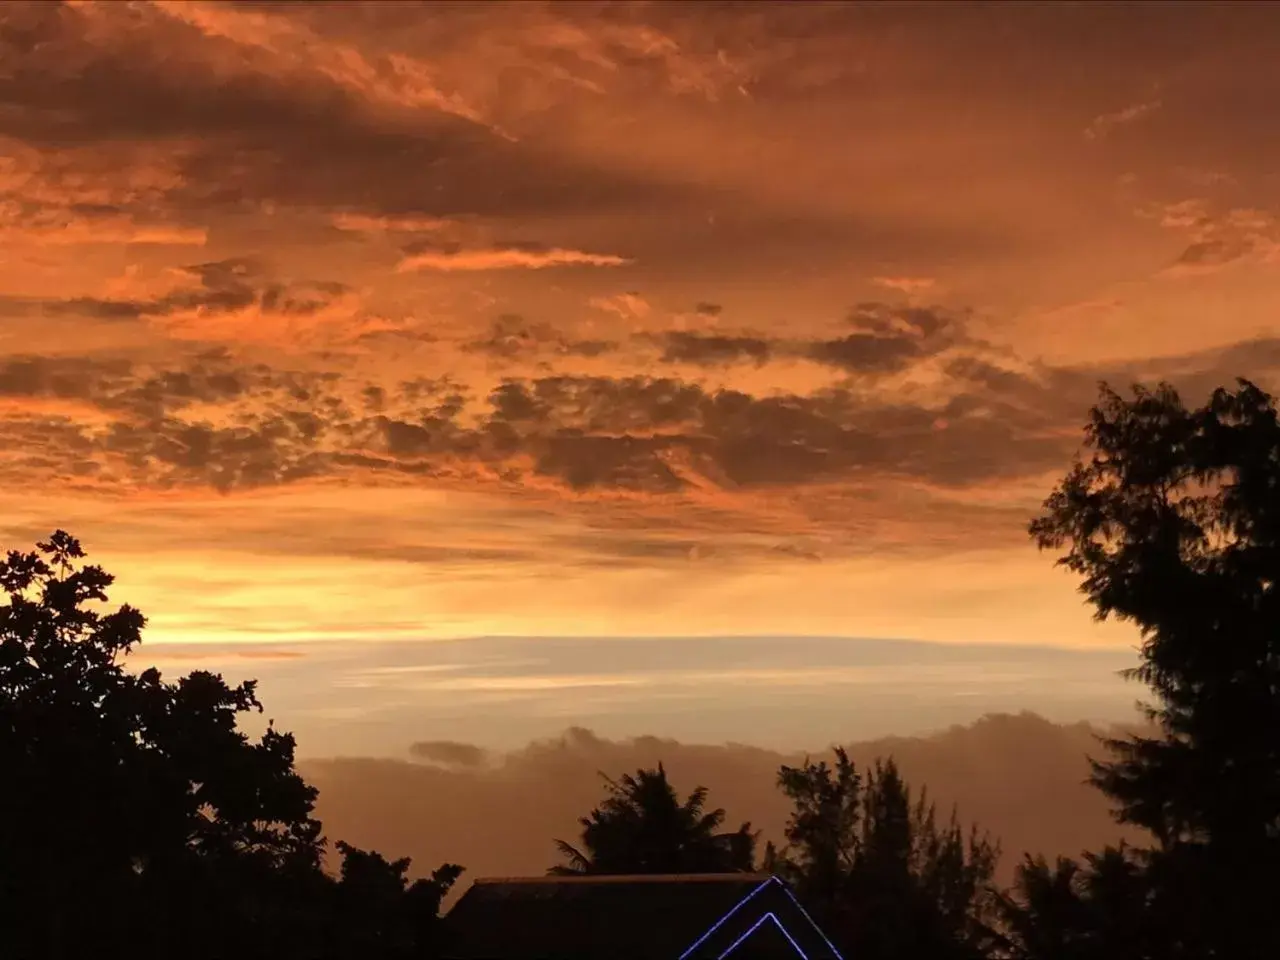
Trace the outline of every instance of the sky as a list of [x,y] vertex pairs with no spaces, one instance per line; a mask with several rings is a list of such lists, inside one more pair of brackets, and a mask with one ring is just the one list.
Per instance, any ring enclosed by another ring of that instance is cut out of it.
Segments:
[[8,3],[0,7],[0,541],[21,550],[61,526],[118,578],[115,596],[148,614],[146,661],[258,677],[277,721],[298,732],[303,753],[402,756],[413,741],[455,739],[509,749],[580,723],[611,738],[644,734],[789,747],[934,730],[994,711],[1033,709],[1056,721],[1125,719],[1138,692],[1114,675],[1133,661],[1134,632],[1092,620],[1071,579],[1030,543],[1025,526],[1074,457],[1098,383],[1173,381],[1194,402],[1240,375],[1272,387],[1280,358],[1274,311],[1280,251],[1280,128],[1270,121],[1280,73],[1272,48],[1280,11],[1270,4],[204,3]]

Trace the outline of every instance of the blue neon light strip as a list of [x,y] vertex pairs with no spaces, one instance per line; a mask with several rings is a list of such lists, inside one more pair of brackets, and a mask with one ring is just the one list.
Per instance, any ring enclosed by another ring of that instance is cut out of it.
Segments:
[[[772,883],[777,883],[784,891],[808,923],[819,935],[836,960],[844,960],[841,954],[803,906],[788,885],[774,877],[770,877],[754,889],[725,913],[718,921],[681,954],[678,960],[685,960],[710,938],[747,903]],[[758,920],[723,953],[719,955],[718,960],[722,960],[743,942],[768,919],[772,919],[803,960],[809,960],[808,956],[799,946],[784,926],[772,912],[768,912]]]
[[808,956],[800,947],[773,912],[768,912],[761,917],[716,959],[723,960],[753,934],[767,920],[771,920],[791,945],[802,960],[809,960]]
[[820,927],[805,909],[787,884],[781,883],[782,887],[800,912],[814,929],[817,931],[836,960],[843,960],[842,956]]
[[776,880],[771,876],[753,890],[731,908],[709,929],[681,954],[678,960],[685,960],[693,953],[747,903],[758,894]]

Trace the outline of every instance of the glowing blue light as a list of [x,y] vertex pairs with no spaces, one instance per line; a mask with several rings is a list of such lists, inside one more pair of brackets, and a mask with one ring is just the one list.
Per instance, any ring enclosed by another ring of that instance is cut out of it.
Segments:
[[793,892],[787,884],[783,883],[782,886],[788,896],[812,927],[817,931],[836,960],[843,960],[842,956],[820,927],[804,908]]
[[732,907],[709,929],[681,954],[678,960],[685,960],[719,929],[743,906],[768,886],[776,880],[771,876],[763,882]]
[[[686,960],[734,916],[746,904],[771,884],[775,883],[782,888],[807,922],[820,936],[835,960],[843,960],[842,956],[829,939],[805,909],[787,884],[775,877],[769,877],[728,910],[718,921],[681,954],[678,960]],[[802,960],[809,960],[808,956],[801,948],[774,913],[770,911],[762,916],[726,950],[716,960],[723,960],[739,946],[767,920],[772,920],[795,950]]]
[[776,926],[799,956],[804,960],[809,960],[807,955],[789,933],[773,912],[768,912],[761,917],[744,933],[727,948],[724,952],[719,955],[718,960],[723,960],[754,933],[767,920],[772,920]]

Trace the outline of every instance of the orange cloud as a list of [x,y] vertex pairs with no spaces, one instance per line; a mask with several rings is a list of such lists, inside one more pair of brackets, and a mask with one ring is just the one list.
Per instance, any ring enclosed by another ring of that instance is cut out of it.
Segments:
[[1214,212],[1210,203],[1202,198],[1152,206],[1139,214],[1157,220],[1163,228],[1185,232],[1189,242],[1177,259],[1161,271],[1162,276],[1174,277],[1213,274],[1236,262],[1275,263],[1280,256],[1280,221],[1269,211],[1251,208],[1232,208],[1220,213]]
[[337,229],[349,232],[372,234],[392,232],[412,233],[437,231],[455,226],[456,222],[445,219],[424,217],[385,217],[346,213],[338,213],[332,219],[332,223]]
[[359,296],[350,291],[320,300],[301,311],[274,308],[259,301],[237,309],[212,309],[204,305],[181,309],[149,318],[152,326],[171,339],[232,342],[243,344],[271,344],[288,348],[302,348],[325,344],[351,343],[369,335],[404,329],[404,323],[393,319],[364,313]]
[[3,211],[0,211],[0,242],[23,242],[41,246],[55,245],[120,244],[138,244],[184,246],[204,246],[207,242],[207,229],[170,225],[138,223],[127,217],[85,218],[62,211],[34,222],[3,222]]
[[1105,138],[1115,128],[1136,122],[1159,109],[1162,105],[1162,100],[1156,99],[1151,101],[1136,103],[1116,111],[1102,114],[1094,118],[1086,129],[1084,134],[1086,138],[1092,140]]
[[259,49],[273,56],[273,65],[283,72],[313,72],[373,102],[405,108],[428,108],[486,125],[482,112],[456,93],[445,90],[429,64],[410,56],[392,52],[376,58],[366,56],[358,47],[329,40],[295,19],[256,11],[243,11],[201,2],[174,2],[170,0],[152,0],[153,7],[166,15],[193,26],[207,36],[224,39],[241,46]]
[[599,254],[564,248],[530,249],[518,247],[491,247],[466,250],[446,251],[435,250],[409,255],[398,264],[397,273],[423,270],[456,271],[480,271],[514,269],[540,269],[564,266],[620,266],[632,263],[629,259],[609,254]]
[[206,228],[175,221],[165,202],[168,195],[184,185],[185,179],[180,172],[180,151],[125,144],[98,151],[87,149],[52,150],[38,148],[0,136],[0,242],[37,245],[135,244],[199,246],[207,242]]
[[588,305],[600,310],[612,313],[624,319],[642,318],[648,315],[651,309],[649,304],[644,298],[633,292],[625,292],[614,296],[590,298]]
[[186,664],[190,662],[217,664],[232,660],[269,661],[292,661],[304,659],[307,655],[300,650],[273,648],[260,648],[251,646],[201,649],[189,647],[166,647],[162,645],[148,645],[147,659],[148,665],[177,664]]
[[882,276],[874,278],[874,283],[885,288],[899,291],[908,294],[919,292],[933,287],[935,283],[934,278],[928,277],[898,276]]

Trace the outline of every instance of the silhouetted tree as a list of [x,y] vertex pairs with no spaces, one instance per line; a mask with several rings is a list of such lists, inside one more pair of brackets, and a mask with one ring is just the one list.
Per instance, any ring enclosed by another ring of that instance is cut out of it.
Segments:
[[124,657],[139,643],[145,619],[134,607],[103,611],[112,577],[96,566],[84,565],[81,545],[60,530],[31,553],[10,552],[0,564],[0,587],[7,596],[0,619],[0,956],[34,960],[102,955],[142,957],[323,957],[328,947],[324,918],[330,914],[334,881],[323,872],[321,824],[311,815],[316,793],[294,770],[294,739],[272,727],[253,740],[237,727],[242,714],[261,709],[252,680],[232,687],[216,674],[200,671],[168,683],[154,667],[135,674],[123,668]]
[[860,848],[861,778],[843,748],[836,748],[834,765],[829,768],[825,761],[807,762],[801,767],[781,766],[778,775],[778,786],[792,802],[793,808],[784,831],[787,846],[780,852],[771,843],[766,846],[765,868],[788,880],[799,897],[821,921],[832,926],[847,900],[849,879],[856,864]]
[[[1128,887],[1139,889],[1149,923],[1140,957],[1280,957],[1280,913],[1275,906],[1276,877],[1280,875],[1280,506],[1280,432],[1273,397],[1242,379],[1234,390],[1218,389],[1204,407],[1189,410],[1171,387],[1137,388],[1129,400],[1104,387],[1085,432],[1091,458],[1073,467],[1029,529],[1042,548],[1066,549],[1059,562],[1078,575],[1099,619],[1113,617],[1136,624],[1141,633],[1140,665],[1129,674],[1149,685],[1155,700],[1147,709],[1161,734],[1107,741],[1114,758],[1094,761],[1092,782],[1115,801],[1118,820],[1149,830],[1153,844],[1139,856],[1125,856]],[[1083,866],[1080,883],[1091,889],[1121,874],[1112,854],[1104,876],[1096,862]]]
[[1151,884],[1144,872],[1143,853],[1123,846],[1106,848],[1101,854],[1085,853],[1083,862],[1059,856],[1052,866],[1042,857],[1027,856],[1017,869],[1013,891],[999,896],[998,912],[1003,930],[1001,955],[1018,960],[1124,960],[1162,955],[1160,925],[1154,921]]
[[923,791],[915,802],[892,760],[877,762],[863,778],[842,748],[836,750],[834,764],[806,762],[803,767],[781,767],[778,783],[794,807],[786,827],[786,847],[781,851],[768,847],[765,867],[789,880],[802,901],[849,956],[876,958],[912,956],[947,958],[981,957],[991,943],[990,923],[994,906],[989,887],[999,852],[984,835],[962,829],[955,814],[942,826]]
[[726,815],[723,809],[706,810],[707,788],[697,786],[683,803],[669,782],[662,764],[655,769],[642,769],[617,781],[605,777],[607,798],[579,822],[583,828],[580,848],[558,839],[556,844],[566,862],[551,868],[550,873],[563,875],[582,874],[666,874],[738,872],[752,871],[755,859],[755,836],[746,822],[735,833],[720,832]]
[[332,910],[326,919],[330,932],[327,940],[328,956],[335,958],[370,957],[382,960],[401,960],[432,955],[436,946],[437,926],[435,922],[443,899],[463,871],[455,865],[444,865],[427,878],[410,881],[407,874],[412,861],[408,858],[389,861],[376,852],[362,850],[340,841],[335,845],[342,858],[338,881],[335,885]]

